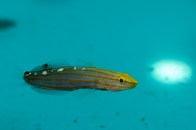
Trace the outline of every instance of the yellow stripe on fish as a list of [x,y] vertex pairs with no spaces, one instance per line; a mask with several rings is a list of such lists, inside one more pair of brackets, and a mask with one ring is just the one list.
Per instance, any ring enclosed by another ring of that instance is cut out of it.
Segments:
[[102,69],[94,67],[82,67],[66,66],[54,68],[48,67],[47,63],[45,65],[41,67],[43,68],[38,70],[26,71],[24,74],[24,80],[28,83],[35,86],[43,89],[54,90],[74,90],[86,88],[87,89],[97,89],[101,90],[118,91],[130,89],[135,87],[138,82],[133,78],[127,74],[126,73],[122,73],[109,70]]

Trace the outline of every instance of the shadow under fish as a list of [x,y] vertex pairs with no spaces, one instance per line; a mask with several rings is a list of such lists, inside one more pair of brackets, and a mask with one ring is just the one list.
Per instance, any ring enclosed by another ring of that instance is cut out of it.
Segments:
[[57,91],[58,90],[71,91],[81,89],[106,90],[109,91],[119,91],[131,89],[135,87],[138,83],[135,79],[128,75],[128,74],[99,68],[86,66],[86,67],[64,66],[53,66],[49,64],[43,64],[30,71],[26,71],[24,74],[24,79],[27,83],[32,85],[36,87],[36,88],[48,90],[53,90]]
[[0,31],[3,30],[14,27],[16,24],[16,22],[12,20],[6,19],[1,19],[0,17]]

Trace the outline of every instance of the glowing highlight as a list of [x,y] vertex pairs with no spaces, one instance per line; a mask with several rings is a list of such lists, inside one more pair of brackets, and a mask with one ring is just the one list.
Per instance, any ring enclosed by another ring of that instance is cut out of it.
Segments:
[[154,78],[164,83],[178,83],[183,82],[183,83],[188,81],[190,79],[191,75],[191,68],[185,63],[180,61],[170,60],[166,60],[158,62],[153,65],[153,73],[152,73]]

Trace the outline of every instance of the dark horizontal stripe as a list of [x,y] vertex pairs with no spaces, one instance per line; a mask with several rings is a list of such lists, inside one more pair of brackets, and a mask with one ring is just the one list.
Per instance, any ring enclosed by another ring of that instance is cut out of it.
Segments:
[[86,80],[78,80],[64,79],[52,79],[38,78],[31,78],[28,80],[33,80],[46,81],[54,82],[55,81],[69,82],[92,82],[94,81]]

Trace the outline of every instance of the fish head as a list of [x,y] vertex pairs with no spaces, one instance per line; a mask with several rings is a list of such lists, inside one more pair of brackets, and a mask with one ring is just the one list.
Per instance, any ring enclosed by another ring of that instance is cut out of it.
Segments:
[[130,89],[135,88],[138,83],[138,81],[133,78],[129,75],[125,73],[120,73],[115,77],[116,79],[116,85],[119,86],[119,89],[122,90]]
[[110,74],[113,75],[109,78],[101,79],[103,80],[99,81],[100,86],[98,87],[100,88],[111,91],[119,91],[126,90],[130,89],[135,88],[138,83],[137,80],[136,80],[129,75],[125,73],[122,73],[117,72]]

